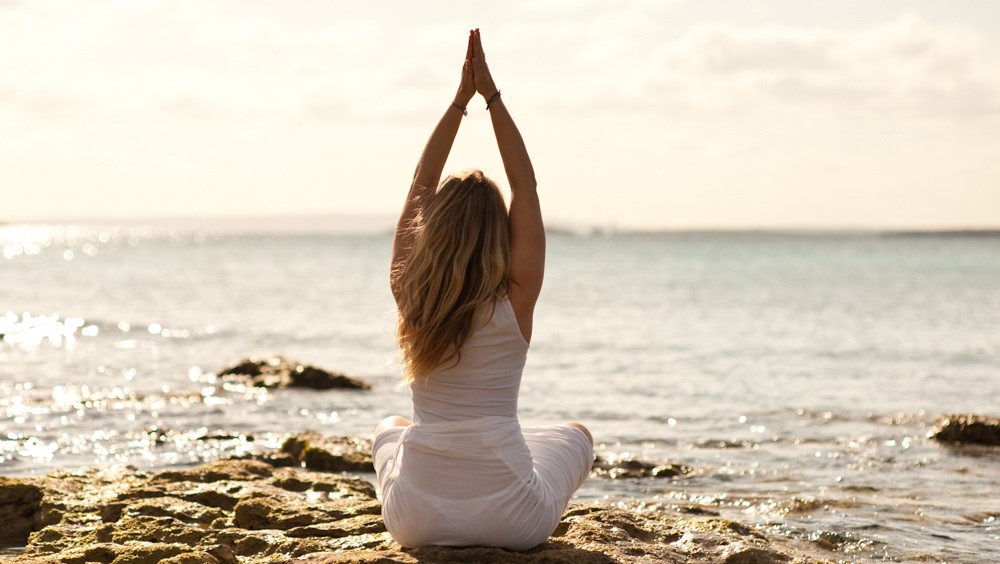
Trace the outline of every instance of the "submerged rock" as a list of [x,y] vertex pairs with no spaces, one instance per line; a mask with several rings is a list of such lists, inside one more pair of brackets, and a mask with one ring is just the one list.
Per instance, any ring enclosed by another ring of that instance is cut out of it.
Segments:
[[665,478],[681,476],[689,474],[693,471],[692,467],[680,464],[668,463],[659,464],[640,460],[630,457],[619,457],[615,456],[607,457],[598,456],[595,460],[590,476],[611,479]]
[[223,381],[240,381],[256,387],[273,388],[301,387],[321,390],[332,389],[346,389],[369,390],[370,385],[360,380],[338,373],[329,372],[320,368],[291,361],[279,355],[264,358],[252,358],[243,360],[233,366],[222,370],[218,375]]
[[969,414],[960,414],[956,415],[943,415],[938,417],[928,436],[937,441],[947,443],[972,444],[1000,446],[1000,418]]
[[[0,479],[0,518],[7,518],[0,547],[26,545],[24,552],[8,560],[11,564],[94,562],[244,564],[274,562],[332,563],[337,562],[562,562],[585,563],[634,562],[710,562],[755,563],[820,561],[747,526],[712,515],[692,515],[670,508],[637,506],[633,509],[591,503],[571,505],[550,540],[523,554],[488,547],[403,549],[386,533],[374,489],[367,479],[297,467],[279,467],[257,460],[222,460],[191,468],[147,473],[127,468],[55,472],[43,478]],[[364,440],[309,435],[307,441],[300,436],[286,446],[298,458],[313,444],[340,445],[366,454],[368,447]]]

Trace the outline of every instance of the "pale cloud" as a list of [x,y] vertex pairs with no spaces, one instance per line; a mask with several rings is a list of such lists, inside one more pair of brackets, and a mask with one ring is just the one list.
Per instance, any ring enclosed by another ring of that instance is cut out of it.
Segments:
[[889,23],[860,30],[808,30],[775,26],[749,29],[723,24],[705,24],[690,30],[675,40],[663,43],[652,56],[651,70],[631,84],[629,104],[642,103],[644,108],[669,108],[709,112],[750,112],[783,105],[815,105],[834,112],[889,112],[909,116],[929,116],[962,119],[972,117],[1000,117],[1000,65],[988,56],[984,40],[968,30],[935,26],[912,14]]
[[[0,51],[20,54],[17,58],[0,58],[0,102],[10,107],[25,105],[35,92],[46,92],[45,99],[93,100],[103,113],[158,113],[165,110],[176,112],[177,101],[190,108],[197,104],[199,116],[209,117],[212,108],[223,116],[231,113],[266,116],[283,115],[289,120],[316,118],[352,121],[412,118],[423,114],[432,100],[449,95],[447,89],[456,86],[461,65],[463,29],[439,24],[415,26],[387,40],[386,23],[375,21],[376,11],[342,15],[334,5],[318,5],[311,20],[307,11],[274,13],[238,3],[166,2],[104,2],[77,4],[58,10],[44,6],[23,7],[0,19]],[[453,53],[450,66],[437,52]],[[27,119],[38,112],[17,112]]]
[[539,20],[518,23],[503,39],[504,62],[534,58],[533,69],[510,69],[537,82],[527,101],[550,110],[602,112],[628,110],[673,115],[728,115],[770,111],[789,106],[806,107],[821,111],[854,115],[890,112],[905,117],[924,116],[942,118],[1000,117],[1000,64],[986,37],[967,27],[938,24],[913,13],[859,28],[825,28],[772,24],[756,26],[721,22],[701,22],[673,32],[666,31],[670,7],[677,4],[626,3],[619,9],[599,8],[586,19],[573,15],[549,21],[551,5],[546,3]]
[[[967,29],[936,25],[914,15],[859,29],[832,29],[779,26],[748,27],[725,23],[698,23],[677,33],[664,33],[664,23],[679,2],[629,2],[618,6],[599,2],[519,2],[512,7],[516,18],[494,25],[487,52],[500,77],[517,90],[527,108],[604,112],[624,109],[671,114],[696,113],[720,115],[760,111],[787,105],[810,105],[837,112],[891,112],[959,118],[1000,115],[1000,66],[987,48],[986,39]],[[20,56],[0,59],[0,84],[6,104],[21,104],[37,95],[50,100],[95,100],[106,111],[154,111],[178,98],[239,112],[300,116],[315,112],[327,120],[416,118],[457,82],[463,30],[449,22],[427,22],[392,33],[393,41],[382,39],[394,24],[374,9],[344,13],[329,8],[308,19],[307,11],[270,13],[257,4],[185,2],[97,2],[55,7],[44,4],[15,5],[0,20],[0,49]]]
[[32,88],[17,88],[9,85],[0,87],[0,110],[7,108],[16,108],[17,112],[26,117],[45,122],[57,121],[76,118],[83,114],[95,111],[99,106],[97,100],[87,96],[78,96],[61,91],[47,90]]

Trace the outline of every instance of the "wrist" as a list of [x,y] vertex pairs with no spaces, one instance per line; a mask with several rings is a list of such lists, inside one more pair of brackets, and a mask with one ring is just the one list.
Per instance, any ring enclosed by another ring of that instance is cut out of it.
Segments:
[[490,96],[486,100],[486,109],[489,110],[491,106],[495,104],[501,100],[501,91],[498,89]]
[[461,98],[457,97],[451,104],[451,108],[458,109],[456,110],[461,111],[464,116],[468,116],[467,107],[467,103],[461,103]]

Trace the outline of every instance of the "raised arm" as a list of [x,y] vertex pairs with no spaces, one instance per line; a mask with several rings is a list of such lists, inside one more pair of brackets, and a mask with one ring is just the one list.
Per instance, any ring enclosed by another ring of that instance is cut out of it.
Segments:
[[433,131],[421,155],[395,231],[390,272],[390,287],[398,302],[399,290],[399,276],[404,268],[412,250],[413,238],[412,223],[428,202],[433,198],[468,103],[475,94],[475,88],[472,72],[472,38],[470,34],[460,85],[453,102],[446,110]]
[[510,233],[511,241],[509,267],[510,286],[508,293],[524,337],[530,340],[534,307],[542,287],[545,257],[545,232],[536,189],[537,185],[532,165],[524,142],[492,78],[484,56],[479,29],[473,31],[473,72],[476,89],[487,101],[494,131],[504,167],[511,188],[510,219]]

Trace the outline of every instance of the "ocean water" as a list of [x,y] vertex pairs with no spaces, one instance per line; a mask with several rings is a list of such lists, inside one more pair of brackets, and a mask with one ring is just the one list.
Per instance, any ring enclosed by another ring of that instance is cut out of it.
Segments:
[[[520,399],[520,418],[525,425],[578,420],[590,425],[602,457],[628,456],[692,465],[694,474],[676,479],[588,481],[577,499],[697,507],[759,527],[835,561],[1000,561],[1000,449],[943,447],[925,437],[939,414],[961,412],[1000,415],[1000,237],[863,233],[754,233],[554,234],[549,236],[547,270]],[[335,228],[209,226],[0,225],[0,475],[32,475],[63,467],[121,464],[150,469],[186,465],[279,445],[286,434],[298,431],[366,435],[384,415],[410,413],[395,357],[393,302],[386,283],[391,237],[385,232],[347,233]],[[237,389],[220,386],[213,373],[245,357],[273,353],[361,378],[373,384],[372,392]]]

